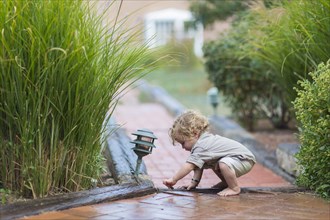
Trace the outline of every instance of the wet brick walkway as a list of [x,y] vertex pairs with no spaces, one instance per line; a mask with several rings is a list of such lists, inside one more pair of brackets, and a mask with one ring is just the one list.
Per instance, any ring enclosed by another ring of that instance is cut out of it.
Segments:
[[[251,193],[242,193],[238,196],[222,198],[213,193],[181,192],[171,190],[142,197],[75,208],[62,211],[44,213],[40,215],[27,217],[26,219],[137,219],[322,219],[329,220],[330,210],[329,203],[310,194],[304,193],[287,193],[273,192]],[[154,103],[138,103],[138,90],[131,90],[122,100],[116,109],[115,114],[116,121],[124,126],[128,135],[132,138],[131,133],[141,128],[146,128],[152,131],[158,138],[155,142],[157,147],[152,154],[143,158],[150,176],[156,187],[164,189],[161,179],[171,177],[174,173],[185,161],[187,153],[178,146],[172,146],[168,136],[168,130],[174,119],[161,105]],[[239,184],[243,187],[285,187],[291,185],[286,181],[261,165],[256,164],[251,172],[239,178]],[[220,180],[211,172],[205,171],[199,187],[210,187]],[[187,177],[177,185],[179,186],[190,182],[191,177]]]

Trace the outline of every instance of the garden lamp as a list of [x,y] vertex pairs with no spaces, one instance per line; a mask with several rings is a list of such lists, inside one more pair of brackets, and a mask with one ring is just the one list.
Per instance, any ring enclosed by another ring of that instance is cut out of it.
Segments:
[[136,132],[132,133],[132,134],[137,136],[135,140],[130,142],[135,144],[135,146],[136,147],[132,148],[138,157],[135,171],[135,175],[137,176],[139,171],[142,160],[142,157],[152,153],[152,149],[156,147],[154,144],[154,140],[158,138],[149,130],[145,129],[138,129]]
[[209,89],[207,93],[209,101],[212,106],[214,110],[214,115],[216,115],[216,109],[219,103],[218,94],[218,89],[215,87],[213,87]]

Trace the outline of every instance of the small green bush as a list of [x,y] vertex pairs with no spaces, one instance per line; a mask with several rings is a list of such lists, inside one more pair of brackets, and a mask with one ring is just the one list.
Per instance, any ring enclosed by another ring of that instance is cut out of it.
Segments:
[[293,102],[296,113],[297,120],[300,122],[300,127],[299,134],[301,143],[301,147],[300,151],[297,155],[298,162],[302,167],[302,171],[298,179],[298,184],[299,184],[314,190],[323,197],[329,198],[330,194],[330,112],[330,59],[325,66],[325,63],[320,64],[315,72],[310,73],[312,80],[311,82],[307,80],[299,81],[302,89],[296,89],[297,93],[297,99]]

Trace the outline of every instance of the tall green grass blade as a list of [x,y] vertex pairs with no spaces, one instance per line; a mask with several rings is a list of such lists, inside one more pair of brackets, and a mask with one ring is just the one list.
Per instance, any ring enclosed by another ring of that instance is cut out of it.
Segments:
[[122,21],[118,21],[118,25],[110,26],[103,23],[106,12],[119,13],[110,7],[102,13],[96,13],[96,3],[82,0],[66,1],[51,1],[37,0],[33,1],[14,0],[0,2],[0,70],[0,173],[0,184],[4,187],[25,196],[41,197],[64,191],[74,191],[91,188],[91,179],[97,179],[103,160],[101,152],[102,142],[101,137],[105,135],[104,123],[109,119],[109,106],[114,106],[123,87],[133,82],[147,73],[152,65],[144,62],[148,52],[146,46],[135,41],[138,34],[137,30],[125,30]]

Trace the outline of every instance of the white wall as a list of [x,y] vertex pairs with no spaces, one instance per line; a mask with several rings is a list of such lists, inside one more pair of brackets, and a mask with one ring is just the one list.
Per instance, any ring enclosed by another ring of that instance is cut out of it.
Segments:
[[149,13],[144,16],[144,27],[145,39],[149,44],[151,48],[159,46],[164,45],[173,38],[178,40],[189,39],[193,39],[194,43],[194,51],[196,55],[200,57],[202,56],[203,34],[203,26],[198,24],[196,29],[185,29],[185,23],[193,21],[192,15],[189,11],[185,10],[181,10],[173,8],[170,8],[162,10],[154,11]]

